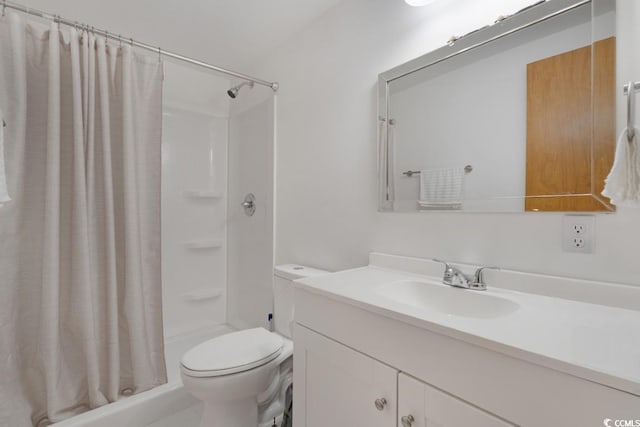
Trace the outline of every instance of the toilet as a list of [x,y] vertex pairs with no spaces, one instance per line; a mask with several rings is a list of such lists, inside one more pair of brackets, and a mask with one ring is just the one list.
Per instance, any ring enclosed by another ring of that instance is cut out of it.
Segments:
[[[286,366],[290,371],[293,352],[293,280],[326,274],[328,272],[302,266],[290,264],[275,267],[273,283],[274,304],[273,319],[274,333],[262,328],[248,329],[225,334],[197,345],[184,354],[181,361],[181,375],[185,390],[205,404],[200,427],[256,427],[258,423],[258,407],[266,400],[282,394],[278,389],[283,377],[292,377],[280,371]],[[268,405],[271,410],[275,407],[283,408],[283,403],[279,405]],[[277,416],[269,412],[268,417]]]

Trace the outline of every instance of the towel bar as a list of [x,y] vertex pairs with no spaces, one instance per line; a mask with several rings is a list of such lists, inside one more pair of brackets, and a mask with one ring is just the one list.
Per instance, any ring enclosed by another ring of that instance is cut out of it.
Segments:
[[[410,170],[402,173],[404,175],[408,177],[413,177],[411,176],[419,174],[422,172],[418,171],[414,171]],[[465,173],[469,174],[470,173],[472,172],[473,168],[471,165],[466,165],[464,168]]]
[[[629,142],[632,142],[635,136],[635,126],[634,122],[635,108],[635,93],[640,90],[640,82],[630,82],[625,85],[623,90],[625,95],[627,96],[627,138]],[[631,92],[631,88],[633,88],[633,93]]]

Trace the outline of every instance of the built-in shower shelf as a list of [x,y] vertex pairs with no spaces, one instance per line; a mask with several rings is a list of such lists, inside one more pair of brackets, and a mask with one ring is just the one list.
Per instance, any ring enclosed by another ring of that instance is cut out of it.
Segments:
[[223,247],[223,241],[219,239],[200,239],[198,240],[193,240],[185,242],[184,245],[187,249],[196,250],[200,250],[217,249]]
[[206,199],[219,199],[223,197],[221,192],[214,191],[210,190],[194,189],[185,190],[184,195],[189,198]]
[[216,299],[222,296],[223,292],[221,289],[200,288],[187,293],[183,294],[184,300],[195,302]]

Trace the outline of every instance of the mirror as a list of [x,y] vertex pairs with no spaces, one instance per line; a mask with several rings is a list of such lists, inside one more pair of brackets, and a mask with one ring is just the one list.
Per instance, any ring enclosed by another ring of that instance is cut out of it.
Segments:
[[533,5],[497,23],[469,34],[439,49],[380,74],[379,79],[379,184],[379,206],[382,211],[534,212],[538,211],[609,212],[615,209],[600,193],[612,164],[615,144],[615,1],[548,0]]

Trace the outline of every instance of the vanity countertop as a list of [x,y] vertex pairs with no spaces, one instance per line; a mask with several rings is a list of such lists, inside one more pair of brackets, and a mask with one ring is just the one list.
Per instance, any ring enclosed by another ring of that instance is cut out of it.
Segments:
[[[441,278],[371,265],[369,266],[296,281],[296,289],[317,294],[422,328],[549,368],[640,396],[640,311],[529,293],[490,286],[486,292],[453,288],[441,284]],[[511,301],[517,309],[505,311],[498,316],[469,317],[426,308],[389,298],[394,286],[401,283],[446,288],[446,292],[458,292],[462,299],[469,297],[463,293],[479,292],[485,295],[479,298],[493,297],[502,301]],[[380,293],[379,289],[386,289],[386,294]]]

